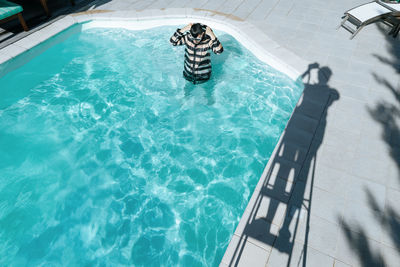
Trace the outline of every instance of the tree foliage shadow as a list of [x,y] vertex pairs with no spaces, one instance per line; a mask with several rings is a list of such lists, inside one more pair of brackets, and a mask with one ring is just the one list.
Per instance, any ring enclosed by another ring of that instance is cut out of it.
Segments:
[[[295,265],[307,266],[308,235],[310,227],[310,213],[312,201],[312,190],[314,182],[315,166],[317,159],[317,153],[322,141],[327,123],[328,110],[332,103],[339,99],[339,93],[334,89],[329,87],[328,83],[332,73],[328,67],[322,67],[317,63],[309,65],[308,69],[301,75],[304,85],[304,89],[302,97],[292,115],[281,138],[276,154],[272,155],[253,197],[256,200],[250,200],[249,210],[246,209],[244,217],[245,225],[239,225],[235,235],[240,237],[240,241],[231,251],[229,266],[238,266],[245,252],[246,242],[256,243],[270,247],[286,255],[287,266]],[[299,240],[304,240],[300,257],[293,256],[295,243],[298,235],[304,235]],[[280,216],[282,206],[286,206],[281,223],[278,221]],[[315,125],[308,128],[304,125]],[[303,217],[305,210],[306,218]]]
[[[397,179],[392,184],[386,185],[386,190],[400,190],[400,89],[400,80],[395,80],[385,77],[385,73],[375,71],[372,75],[380,86],[380,90],[387,90],[393,95],[393,100],[379,100],[374,105],[367,108],[371,118],[379,124],[382,130],[381,138],[385,142],[391,158],[397,168],[397,174],[394,171],[392,175],[397,175]],[[360,225],[352,225],[344,219],[339,219],[344,231],[347,242],[357,256],[362,266],[387,266],[389,263],[382,250],[376,250],[373,248],[366,229]],[[394,250],[397,251],[397,257],[400,258],[400,215],[398,207],[394,207],[391,203],[387,201],[384,208],[379,206],[376,197],[368,188],[364,189],[368,202],[368,207],[376,216],[374,217],[377,223],[381,225],[383,233],[390,237]],[[386,44],[390,57],[383,56],[378,54],[372,55],[382,64],[392,68],[393,73],[400,73],[400,44],[397,39],[387,35],[387,29],[385,25],[377,24],[378,29],[382,35],[386,40]]]

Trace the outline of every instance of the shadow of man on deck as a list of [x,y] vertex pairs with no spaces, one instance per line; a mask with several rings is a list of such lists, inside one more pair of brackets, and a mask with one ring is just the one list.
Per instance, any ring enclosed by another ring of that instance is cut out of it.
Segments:
[[[328,67],[320,67],[318,63],[309,65],[307,70],[301,75],[304,85],[303,94],[290,119],[286,128],[281,137],[279,145],[272,155],[268,164],[258,184],[235,234],[241,238],[236,247],[230,260],[229,266],[237,266],[246,252],[246,240],[267,251],[272,248],[281,254],[283,253],[286,257],[279,256],[279,266],[289,266],[293,260],[298,265],[306,266],[307,260],[307,248],[313,185],[314,181],[315,164],[317,159],[317,153],[322,141],[327,123],[326,120],[329,108],[333,102],[339,99],[339,94],[336,90],[329,87],[328,83],[332,73]],[[296,254],[293,258],[295,241],[302,243],[302,249],[296,249]],[[267,266],[275,266],[277,261],[271,262],[272,252]],[[244,226],[242,220],[247,220]]]

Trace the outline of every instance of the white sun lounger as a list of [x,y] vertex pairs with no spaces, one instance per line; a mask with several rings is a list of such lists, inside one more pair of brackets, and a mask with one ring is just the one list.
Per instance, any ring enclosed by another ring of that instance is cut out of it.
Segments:
[[400,4],[396,4],[386,3],[379,0],[379,3],[384,6],[393,11],[393,12],[389,17],[385,19],[385,22],[389,23],[392,27],[392,29],[389,33],[389,35],[393,35],[393,39],[394,37],[395,39],[400,31]]
[[383,2],[379,0],[377,2],[381,5],[388,8],[389,9],[395,12],[400,12],[400,4],[395,4]]
[[[366,25],[380,21],[393,14],[393,13],[400,12],[400,5],[398,8],[396,4],[390,4],[382,3],[380,0],[360,5],[347,11],[344,13],[345,17],[338,28],[342,27],[351,32],[352,34],[350,39],[353,39],[356,34]],[[355,28],[348,24],[349,23],[355,26]],[[396,9],[399,8],[399,11]]]

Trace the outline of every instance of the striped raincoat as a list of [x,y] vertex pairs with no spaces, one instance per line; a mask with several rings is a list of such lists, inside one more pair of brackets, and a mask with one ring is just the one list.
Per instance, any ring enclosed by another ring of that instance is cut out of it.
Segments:
[[219,54],[223,52],[223,48],[221,44],[217,38],[212,40],[208,35],[204,34],[203,39],[196,45],[193,40],[196,39],[189,33],[182,33],[179,28],[170,39],[173,46],[186,45],[185,54],[184,69],[183,74],[186,79],[191,82],[195,84],[204,82],[208,80],[211,76],[211,63],[210,54],[209,50],[212,50],[215,54]]

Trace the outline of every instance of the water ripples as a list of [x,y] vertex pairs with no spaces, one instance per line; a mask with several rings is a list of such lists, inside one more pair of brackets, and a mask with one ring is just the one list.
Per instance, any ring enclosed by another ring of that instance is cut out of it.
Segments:
[[[155,29],[135,32],[119,29],[94,29],[73,35],[65,41],[52,47],[22,67],[0,78],[0,151],[0,265],[109,266],[217,266],[252,192],[301,92],[301,88],[286,77],[260,62],[229,35],[217,32],[225,51],[221,56],[213,56],[213,77],[209,82],[196,86],[190,85],[182,78],[183,48],[174,48],[167,42],[176,27],[162,27]],[[22,78],[35,76],[29,82]]]

